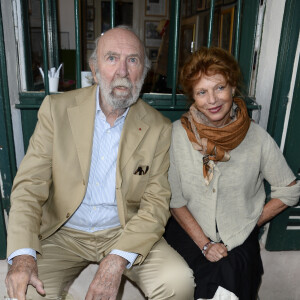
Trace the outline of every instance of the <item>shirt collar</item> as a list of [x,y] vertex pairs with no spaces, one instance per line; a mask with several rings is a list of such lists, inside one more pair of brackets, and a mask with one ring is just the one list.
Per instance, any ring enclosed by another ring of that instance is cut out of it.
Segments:
[[[106,117],[101,109],[99,99],[99,92],[100,88],[98,84],[96,92],[96,115],[99,111],[99,114],[100,118],[106,120]],[[122,115],[117,118],[115,123],[120,119],[125,119],[128,113],[129,109],[129,106]]]

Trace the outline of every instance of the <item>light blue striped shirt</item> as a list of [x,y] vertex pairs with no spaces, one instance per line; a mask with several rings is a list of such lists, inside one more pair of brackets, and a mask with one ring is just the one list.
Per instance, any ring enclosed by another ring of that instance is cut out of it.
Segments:
[[[88,184],[85,196],[81,204],[71,218],[66,222],[64,226],[87,232],[92,232],[120,226],[115,192],[116,170],[117,159],[119,143],[125,119],[129,109],[126,110],[123,115],[117,118],[113,126],[111,127],[101,109],[99,102],[99,86],[96,93],[96,113],[95,118],[93,142],[91,163]],[[138,255],[135,253],[130,253],[114,249],[110,252],[123,257],[129,261],[127,268],[130,268]],[[9,263],[14,256],[25,254],[29,254],[35,257],[35,250],[29,249],[26,253],[26,249],[21,249],[14,252],[8,259]]]
[[64,226],[87,232],[92,232],[120,226],[118,214],[115,190],[116,174],[116,166],[119,143],[124,123],[128,110],[121,116],[117,119],[111,128],[107,120],[99,105],[99,95],[97,90],[96,107],[96,112],[94,130],[92,153],[89,177],[86,193],[82,203],[73,215]]

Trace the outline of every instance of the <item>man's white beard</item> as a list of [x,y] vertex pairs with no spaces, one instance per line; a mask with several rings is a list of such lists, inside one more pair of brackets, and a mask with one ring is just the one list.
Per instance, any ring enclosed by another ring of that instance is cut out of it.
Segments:
[[[126,109],[137,101],[144,81],[144,76],[133,86],[128,78],[117,78],[113,80],[110,84],[103,79],[99,71],[96,71],[96,75],[100,89],[101,98],[110,106],[114,109]],[[113,89],[116,87],[124,87],[127,89],[123,91]]]

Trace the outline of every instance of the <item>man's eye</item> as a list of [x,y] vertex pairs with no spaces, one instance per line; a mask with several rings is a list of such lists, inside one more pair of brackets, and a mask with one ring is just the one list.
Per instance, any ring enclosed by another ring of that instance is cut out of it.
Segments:
[[129,62],[133,63],[137,63],[137,58],[129,58]]
[[114,61],[115,59],[115,57],[113,56],[109,56],[108,59],[110,61]]
[[223,85],[219,85],[221,86],[218,86],[219,91],[220,90],[224,90],[225,87]]

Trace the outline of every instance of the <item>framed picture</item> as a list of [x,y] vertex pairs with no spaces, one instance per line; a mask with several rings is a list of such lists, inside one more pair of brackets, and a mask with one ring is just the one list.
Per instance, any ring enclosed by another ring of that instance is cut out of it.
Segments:
[[88,43],[87,44],[87,50],[94,50],[95,46],[95,44],[90,42]]
[[205,9],[206,7],[205,8],[206,2],[206,0],[197,0],[197,11],[200,11]]
[[94,31],[87,31],[86,34],[86,39],[90,41],[93,41],[94,39]]
[[219,38],[219,46],[229,51],[230,53],[232,50],[233,31],[234,19],[234,6],[233,6],[229,8],[221,11],[220,25]]
[[92,21],[87,21],[87,23],[86,30],[89,31],[94,31],[94,22]]
[[[205,10],[198,13],[199,20],[196,33],[196,49],[197,49],[201,46],[207,46],[208,44],[209,21],[210,19],[210,10]],[[211,46],[219,46],[219,42],[220,18],[220,9],[215,9],[214,15],[214,19],[211,38]]]
[[179,67],[180,69],[183,65],[185,61],[190,54],[195,51],[197,45],[196,44],[196,39],[197,35],[196,31],[198,26],[198,16],[192,16],[194,17],[187,18],[183,20],[182,19],[180,30],[179,54]]
[[61,49],[70,49],[69,33],[70,32],[59,32],[60,41],[60,45]]
[[148,16],[166,16],[167,12],[167,1],[169,0],[145,0],[145,15]]
[[148,57],[151,61],[156,61],[158,57],[159,48],[146,48]]
[[159,21],[151,21],[147,20],[146,22],[145,20],[144,28],[145,32],[144,34],[145,42],[145,46],[148,47],[152,47],[159,48],[162,40],[162,38],[158,31],[157,30],[158,24],[159,26]]
[[87,20],[94,20],[94,7],[87,7]]
[[28,14],[31,15],[32,13],[32,9],[31,0],[28,0]]
[[184,1],[186,2],[186,17],[190,17],[192,13],[192,0],[188,0]]
[[186,16],[186,8],[187,4],[186,1],[182,1],[181,4],[181,18],[185,18]]

